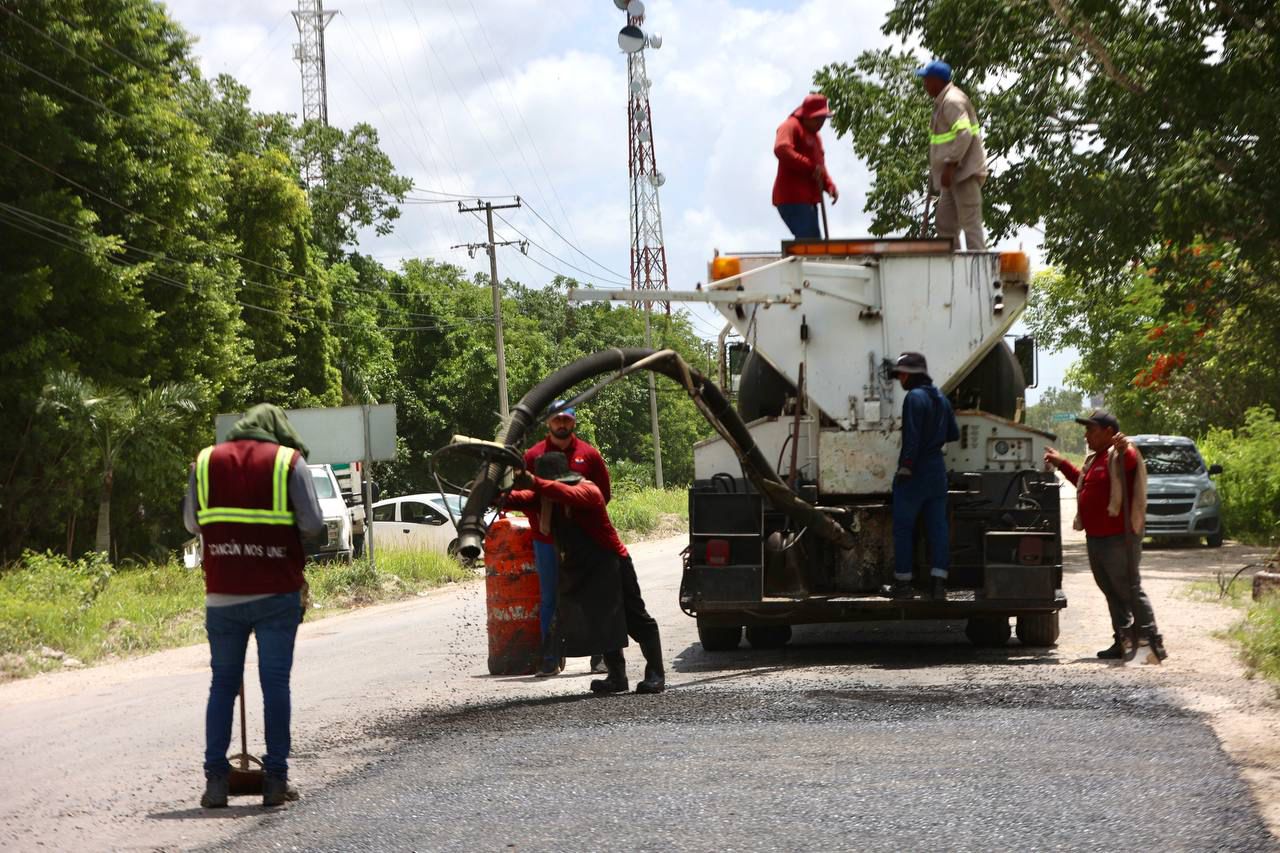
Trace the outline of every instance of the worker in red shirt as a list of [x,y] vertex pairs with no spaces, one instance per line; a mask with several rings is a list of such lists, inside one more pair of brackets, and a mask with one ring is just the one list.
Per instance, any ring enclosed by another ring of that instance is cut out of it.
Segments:
[[[1095,580],[1106,598],[1114,632],[1114,644],[1096,654],[1101,659],[1122,659],[1125,655],[1124,635],[1131,630],[1136,632],[1138,640],[1145,640],[1159,661],[1167,657],[1156,623],[1151,602],[1141,586],[1139,567],[1146,508],[1146,468],[1140,454],[1120,431],[1117,419],[1107,411],[1094,410],[1089,416],[1075,420],[1086,427],[1086,443],[1089,450],[1080,469],[1076,468],[1054,448],[1046,448],[1044,462],[1054,465],[1077,490],[1077,515],[1073,527],[1085,532],[1088,558]],[[1123,480],[1123,489],[1115,487]]]
[[[524,455],[525,470],[534,470],[536,460],[548,451],[560,452],[566,456],[570,470],[578,473],[598,487],[607,505],[611,497],[610,478],[604,459],[596,448],[576,436],[576,414],[574,408],[565,408],[565,400],[556,400],[551,407],[552,416],[547,420],[547,437],[529,448]],[[558,568],[557,553],[549,526],[541,518],[541,502],[536,502],[527,512],[533,533],[535,557],[540,589],[540,625],[544,647],[548,641],[556,606],[558,583]],[[561,661],[559,655],[543,659],[537,674],[543,677],[555,676],[560,670]],[[598,655],[591,659],[592,672],[603,672],[603,663]]]
[[539,506],[539,517],[551,534],[562,581],[559,587],[551,642],[544,646],[557,661],[562,656],[602,655],[608,676],[591,682],[590,689],[595,693],[623,693],[629,688],[623,651],[629,636],[637,641],[646,660],[645,677],[636,687],[636,693],[661,693],[665,687],[665,673],[658,624],[648,612],[641,594],[633,562],[609,518],[601,489],[571,468],[566,454],[552,450],[539,455],[534,464],[535,475],[520,471],[515,478],[516,490],[509,493],[504,502],[506,508],[527,512]]
[[834,206],[839,196],[836,186],[826,170],[824,150],[819,132],[830,113],[826,96],[814,93],[806,96],[801,105],[778,126],[775,138],[774,152],[778,160],[778,168],[772,194],[772,202],[795,239],[819,239],[823,237],[819,225],[818,207],[824,190],[829,194]]

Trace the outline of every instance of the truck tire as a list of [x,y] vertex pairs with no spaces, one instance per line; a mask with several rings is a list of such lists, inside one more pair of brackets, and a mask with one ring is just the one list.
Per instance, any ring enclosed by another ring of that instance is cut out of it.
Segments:
[[1008,617],[990,616],[969,617],[966,623],[965,632],[968,639],[976,646],[983,648],[1003,647],[1012,635]]
[[1224,540],[1224,535],[1221,528],[1217,533],[1207,536],[1206,541],[1207,546],[1211,548],[1218,548],[1222,547]]
[[753,649],[778,649],[786,645],[792,637],[792,629],[790,625],[769,625],[765,626],[747,626],[746,631],[746,637]]
[[699,621],[697,627],[699,639],[705,651],[710,652],[732,651],[738,648],[743,630],[740,626],[718,626],[706,625]]
[[1059,613],[1055,611],[1047,614],[1029,614],[1018,616],[1016,620],[1016,635],[1024,646],[1041,647],[1051,647],[1056,645],[1059,635]]

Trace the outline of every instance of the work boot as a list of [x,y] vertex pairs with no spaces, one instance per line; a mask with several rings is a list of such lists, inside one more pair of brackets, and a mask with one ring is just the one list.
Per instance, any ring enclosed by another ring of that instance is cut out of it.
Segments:
[[590,673],[603,674],[607,672],[607,669],[604,664],[602,655],[592,655],[590,658]]
[[560,659],[550,658],[544,658],[539,667],[535,673],[535,677],[542,678],[553,677],[559,674],[563,668]]
[[622,650],[603,654],[603,661],[607,669],[608,674],[606,678],[593,680],[590,685],[591,691],[596,694],[606,694],[626,692],[629,687],[626,671],[625,657]]
[[1118,637],[1109,648],[1096,652],[1096,658],[1107,660],[1119,660],[1123,658],[1125,654],[1124,645]]
[[638,683],[635,690],[636,694],[656,694],[665,691],[665,673],[660,638],[656,633],[653,638],[640,644],[646,663],[644,680]]
[[263,781],[263,807],[274,807],[282,805],[286,802],[298,801],[300,795],[297,789],[290,785],[285,777],[266,775]]
[[1163,637],[1158,633],[1152,632],[1148,634],[1148,639],[1152,650],[1162,663],[1168,656],[1167,652],[1163,644]]
[[224,808],[228,806],[229,784],[229,778],[226,774],[217,776],[208,776],[206,780],[206,788],[200,802],[202,808]]
[[947,579],[943,577],[931,576],[930,583],[930,599],[937,601],[945,601],[947,597],[946,586],[947,588]]
[[915,592],[909,580],[903,580],[895,579],[892,583],[882,588],[882,592],[889,597],[896,599],[909,599],[915,597]]

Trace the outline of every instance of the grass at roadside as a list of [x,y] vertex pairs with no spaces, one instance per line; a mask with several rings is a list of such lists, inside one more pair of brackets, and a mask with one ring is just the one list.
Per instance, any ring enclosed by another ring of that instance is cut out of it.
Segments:
[[1251,674],[1259,674],[1273,682],[1280,683],[1280,595],[1269,595],[1256,602],[1251,599],[1251,583],[1245,576],[1224,588],[1226,582],[1206,581],[1191,584],[1188,592],[1190,596],[1199,600],[1216,601],[1243,611],[1243,616],[1226,631],[1226,637],[1239,645],[1241,658]]
[[[199,642],[204,640],[203,575],[199,570],[186,570],[180,562],[112,565],[95,553],[74,561],[56,555],[27,552],[19,562],[0,569],[0,681],[56,669],[71,668]],[[378,550],[375,567],[368,562],[310,564],[306,570],[312,601],[311,619],[370,604],[409,597],[435,587],[476,577],[476,573],[441,552]],[[687,493],[682,489],[644,489],[618,495],[610,504],[610,514],[625,541],[675,534],[687,528]]]
[[665,489],[648,488],[614,495],[608,507],[609,515],[624,541],[633,541],[651,536],[672,535],[687,530],[688,516],[688,492],[684,489]]
[[[27,553],[19,563],[5,568],[0,576],[0,681],[50,670],[68,668],[200,642],[204,639],[203,576],[199,570],[187,570],[178,562],[112,566],[95,553],[76,561],[47,554]],[[411,596],[430,588],[476,576],[473,572],[442,553],[387,550],[378,554],[376,571],[367,560],[308,565],[307,574],[313,604],[308,619],[330,615],[352,607]]]

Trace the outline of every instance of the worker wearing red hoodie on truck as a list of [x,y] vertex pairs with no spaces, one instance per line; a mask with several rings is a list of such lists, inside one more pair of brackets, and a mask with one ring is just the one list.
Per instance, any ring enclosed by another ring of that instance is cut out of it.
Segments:
[[830,113],[826,96],[814,93],[806,96],[802,104],[777,128],[774,151],[779,162],[771,200],[796,239],[822,239],[817,208],[824,190],[830,195],[834,206],[838,198],[838,191],[825,166],[825,154],[819,132]]

